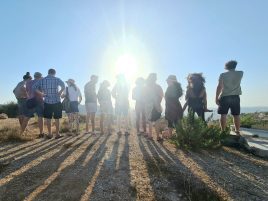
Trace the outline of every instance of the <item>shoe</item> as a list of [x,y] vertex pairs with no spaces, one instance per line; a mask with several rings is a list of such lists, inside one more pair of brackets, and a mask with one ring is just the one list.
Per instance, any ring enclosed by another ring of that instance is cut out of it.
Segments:
[[63,135],[58,135],[60,134],[56,135],[55,139],[58,139],[63,137]]
[[42,133],[38,135],[38,138],[42,138],[46,135],[43,133]]
[[163,142],[163,138],[159,137],[157,137],[157,141],[159,142]]

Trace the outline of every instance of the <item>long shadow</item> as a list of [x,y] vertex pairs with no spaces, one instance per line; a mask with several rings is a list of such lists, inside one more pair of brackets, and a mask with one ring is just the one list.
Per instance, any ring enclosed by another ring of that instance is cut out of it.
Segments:
[[19,142],[21,143],[15,142],[2,142],[1,144],[0,142],[0,146],[1,150],[0,148],[0,154],[17,146],[24,143]]
[[[9,150],[13,148],[14,148],[19,145],[26,145],[24,146],[23,146],[20,148],[10,152],[6,153],[2,155],[1,154],[1,158],[3,158],[9,155],[13,154],[22,150],[26,148],[29,148],[35,146],[39,144],[45,144],[49,142],[50,142],[52,141],[45,140],[41,140],[41,141],[33,143],[34,144],[30,144],[28,141],[26,144],[24,143],[15,144],[14,147],[10,148],[6,148],[9,149]],[[6,151],[7,150],[2,150],[1,149],[0,154]],[[27,145],[26,147],[27,143],[29,143],[28,147]]]
[[[248,200],[268,200],[268,167],[249,163],[247,159],[243,160],[241,157],[240,160],[235,160],[236,156],[229,153],[220,154],[216,152],[213,154],[208,154],[200,156],[200,154],[193,155],[192,158],[216,183],[227,191],[233,197],[237,199]],[[219,158],[216,162],[215,155]],[[214,161],[214,164],[211,164],[211,161]]]
[[[103,165],[101,169],[92,192],[92,196],[90,197],[90,201],[99,200],[99,196],[100,194],[103,200],[136,200],[136,192],[131,185],[130,167],[129,158],[129,136],[125,134],[125,140],[123,150],[119,151],[120,139],[121,136],[118,137],[113,146],[113,149],[111,153],[109,158],[105,160]],[[122,151],[122,153],[118,161],[118,156]],[[118,162],[118,168],[116,166]]]
[[[15,160],[16,161],[11,160],[11,165],[10,165],[3,170],[5,171],[0,172],[1,173],[0,178],[3,178],[8,175],[20,168],[34,160],[39,157],[62,145],[70,140],[70,141],[72,140],[69,136],[68,138],[64,138],[54,142],[36,152],[30,154],[26,156]],[[23,153],[25,154],[21,154],[21,157],[22,156],[27,153]],[[18,154],[16,157],[16,158],[20,157]],[[77,138],[78,141],[81,138]]]
[[60,138],[62,139],[54,140],[54,139],[43,141],[46,143],[41,144],[40,142],[40,146],[35,146],[37,145],[37,143],[34,147],[32,146],[28,147],[24,147],[24,148],[17,151],[15,151],[12,153],[8,153],[3,156],[3,158],[8,156],[12,155],[14,156],[8,158],[17,158],[26,154],[40,148],[41,147],[43,150],[46,147],[54,146],[53,145],[58,143],[59,142],[63,141],[63,140],[67,138]]
[[[139,145],[142,153],[147,164],[146,165],[147,167],[151,185],[154,191],[156,200],[180,200],[177,194],[181,194],[185,197],[190,200],[196,201],[215,200],[221,200],[217,194],[206,189],[206,184],[193,174],[190,169],[183,164],[176,156],[163,146],[157,143],[145,140],[139,136]],[[187,178],[190,174],[192,180],[196,182],[193,185]],[[170,184],[166,184],[166,182],[161,182],[162,179],[167,179]],[[174,195],[174,190],[178,191]],[[167,197],[163,197],[163,191],[164,195]],[[147,145],[148,151],[146,148]]]
[[[92,151],[93,143],[87,147],[74,163],[64,169],[58,177],[40,194],[37,196],[36,200],[81,200],[79,199],[84,193],[84,192],[96,171],[99,165],[99,163],[105,155],[107,149],[106,144],[110,136],[108,134],[100,143],[99,147],[92,154],[90,159],[85,165],[84,162]],[[99,137],[97,140],[99,141]],[[94,143],[95,145],[97,141]],[[62,191],[64,188],[64,192]]]
[[[52,174],[58,169],[62,162],[84,143],[90,136],[88,136],[84,139],[80,140],[82,139],[74,140],[74,145],[68,148],[62,146],[60,150],[50,157],[46,159],[39,164],[35,166],[23,173],[19,175],[9,182],[0,188],[0,201],[7,201],[22,200],[41,184]],[[98,141],[97,137],[90,145],[94,144]]]

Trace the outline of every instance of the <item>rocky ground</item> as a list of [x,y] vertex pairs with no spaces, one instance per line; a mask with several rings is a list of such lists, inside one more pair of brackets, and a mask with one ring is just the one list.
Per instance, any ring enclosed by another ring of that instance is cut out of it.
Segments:
[[0,201],[36,200],[57,201],[113,200],[117,201],[124,200],[169,200],[173,201],[182,200],[268,200],[268,161],[248,154],[240,150],[224,147],[217,150],[196,152],[186,152],[176,148],[167,141],[161,144],[155,141],[148,140],[142,136],[138,136],[133,129],[129,135],[119,135],[115,133],[92,136],[88,134],[81,134],[75,137],[67,136],[57,140],[53,139],[49,140],[39,139],[27,142],[0,142]]

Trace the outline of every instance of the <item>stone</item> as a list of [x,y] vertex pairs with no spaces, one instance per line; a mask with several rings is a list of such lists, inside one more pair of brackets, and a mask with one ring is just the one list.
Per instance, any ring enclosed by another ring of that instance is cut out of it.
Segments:
[[0,119],[8,119],[8,115],[4,113],[1,113],[0,115]]

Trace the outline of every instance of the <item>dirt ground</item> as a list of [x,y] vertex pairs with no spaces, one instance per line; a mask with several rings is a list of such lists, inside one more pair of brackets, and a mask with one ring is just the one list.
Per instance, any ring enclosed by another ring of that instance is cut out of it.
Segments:
[[268,200],[268,161],[255,157],[240,150],[224,147],[214,151],[186,152],[176,148],[166,140],[163,144],[149,140],[142,136],[138,136],[133,128],[130,135],[112,133],[111,135],[106,134],[93,136],[89,134],[81,134],[75,137],[67,136],[58,140],[52,139],[48,140],[38,139],[28,142],[5,142],[0,143],[0,201],[38,200],[43,201],[79,201],[94,200],[98,201],[109,200],[119,201],[124,200],[128,201],[135,200],[166,200],[174,201],[186,200]]

